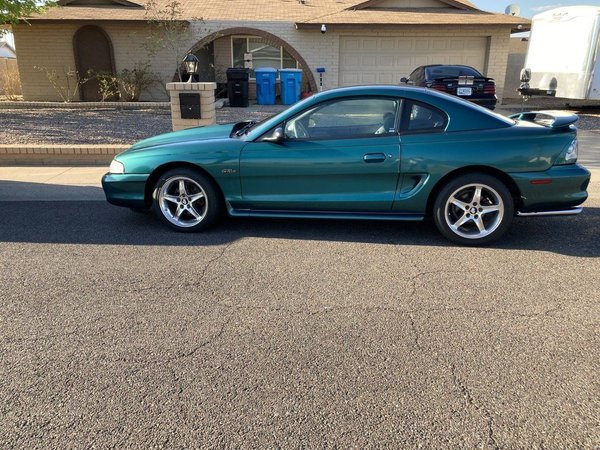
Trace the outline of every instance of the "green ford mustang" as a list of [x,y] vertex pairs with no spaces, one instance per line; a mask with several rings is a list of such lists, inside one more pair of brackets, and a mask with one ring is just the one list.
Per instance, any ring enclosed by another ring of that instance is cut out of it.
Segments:
[[190,129],[158,136],[141,141],[116,157],[102,181],[109,203],[137,209],[154,209],[167,225],[178,231],[198,231],[212,225],[226,211],[230,216],[404,220],[418,221],[431,214],[441,233],[450,240],[465,245],[480,245],[494,241],[507,231],[514,216],[567,215],[581,212],[579,205],[586,200],[590,173],[577,163],[576,115],[555,112],[525,113],[507,118],[452,96],[420,88],[389,86],[373,86],[336,89],[320,93],[298,103],[280,114],[260,123],[249,122]]

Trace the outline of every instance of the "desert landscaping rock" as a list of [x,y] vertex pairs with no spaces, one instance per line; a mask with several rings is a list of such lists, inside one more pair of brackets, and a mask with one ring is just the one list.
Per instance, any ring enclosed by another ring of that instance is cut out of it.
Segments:
[[[148,137],[172,131],[170,110],[122,110],[108,109],[104,110],[58,109],[0,109],[0,145],[13,144],[129,144]],[[263,120],[285,109],[283,105],[262,106],[254,105],[249,108],[222,108],[217,110],[217,123],[229,123],[244,120]]]

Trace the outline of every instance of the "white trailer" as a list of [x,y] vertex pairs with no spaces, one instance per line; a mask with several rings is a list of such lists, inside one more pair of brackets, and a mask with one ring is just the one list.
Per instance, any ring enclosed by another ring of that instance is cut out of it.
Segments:
[[522,94],[549,95],[563,98],[589,100],[600,100],[600,6],[574,6],[555,9],[533,16],[531,34],[524,68],[531,70],[531,78],[528,91]]

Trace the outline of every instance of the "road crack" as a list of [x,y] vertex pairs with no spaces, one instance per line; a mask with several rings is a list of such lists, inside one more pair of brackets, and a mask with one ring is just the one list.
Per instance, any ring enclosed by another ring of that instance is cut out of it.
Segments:
[[481,404],[475,401],[470,390],[464,381],[458,376],[455,364],[451,362],[450,366],[453,383],[469,406],[473,408],[483,416],[487,424],[487,442],[489,446],[495,450],[499,450],[500,447],[496,440],[494,433],[494,424],[492,414]]

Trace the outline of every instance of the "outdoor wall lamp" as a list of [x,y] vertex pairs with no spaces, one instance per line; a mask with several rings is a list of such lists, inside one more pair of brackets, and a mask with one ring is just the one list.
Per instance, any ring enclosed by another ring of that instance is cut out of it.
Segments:
[[198,73],[198,69],[199,59],[195,55],[190,52],[185,57],[183,60],[184,66],[185,64],[186,71],[189,75],[188,84],[193,82],[194,75]]

